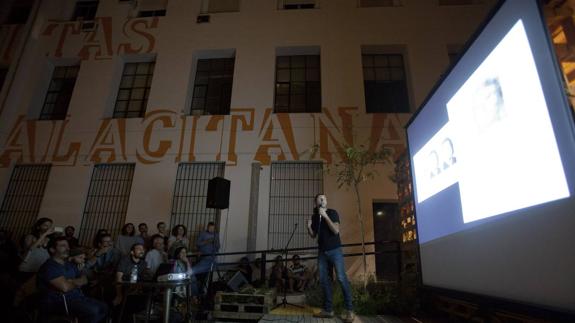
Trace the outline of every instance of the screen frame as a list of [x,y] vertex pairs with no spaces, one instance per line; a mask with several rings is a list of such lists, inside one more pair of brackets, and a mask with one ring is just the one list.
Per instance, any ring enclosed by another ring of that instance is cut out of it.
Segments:
[[[418,288],[424,292],[468,301],[480,304],[478,313],[487,308],[491,310],[496,309],[520,312],[537,317],[548,319],[566,320],[575,318],[575,311],[560,309],[547,306],[528,303],[506,298],[501,298],[489,295],[433,286],[424,284],[423,279],[420,246],[418,233],[416,240],[416,247],[418,260],[417,265],[419,273],[417,281]],[[411,174],[414,173],[413,157],[410,148],[409,134],[407,130],[454,69],[490,23],[507,0],[498,0],[483,20],[465,43],[459,55],[440,77],[405,125],[404,129],[406,133],[406,147],[409,158]],[[565,79],[561,77],[563,73],[556,55],[543,11],[543,2],[539,0],[526,0],[535,2],[538,12],[539,21],[544,29],[545,43],[540,46],[546,46],[551,53],[553,70],[552,74],[561,85],[566,88]],[[564,91],[561,99],[568,107],[572,121],[575,122],[575,111]],[[415,178],[413,174],[411,178],[413,189],[412,196],[415,200]],[[414,200],[415,210],[414,215],[417,222],[417,205]]]

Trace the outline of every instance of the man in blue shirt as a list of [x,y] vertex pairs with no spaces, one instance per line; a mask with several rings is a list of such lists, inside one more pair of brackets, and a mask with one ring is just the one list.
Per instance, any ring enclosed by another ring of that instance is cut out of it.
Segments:
[[218,234],[215,231],[215,226],[214,222],[209,222],[207,225],[206,231],[201,232],[198,237],[196,242],[196,246],[200,254],[200,258],[197,264],[193,268],[193,274],[199,274],[208,272],[215,264],[216,258],[215,254],[218,253],[220,246]]
[[340,225],[339,215],[335,210],[327,208],[327,199],[325,195],[321,194],[316,196],[314,212],[307,225],[309,235],[313,238],[317,237],[318,245],[318,266],[320,282],[324,296],[324,305],[323,310],[315,317],[329,318],[333,317],[331,280],[329,278],[329,270],[331,264],[335,268],[338,280],[342,289],[345,305],[347,312],[344,318],[344,322],[353,322],[355,316],[353,312],[351,289],[345,270],[344,260],[341,246],[341,242],[339,233]]
[[83,323],[97,323],[102,321],[107,317],[108,311],[107,305],[94,299],[84,296],[80,288],[88,283],[86,276],[80,273],[79,269],[73,264],[67,261],[70,249],[66,237],[58,237],[51,240],[48,245],[48,250],[51,256],[41,267],[38,273],[37,280],[38,287],[40,294],[40,317],[43,318],[50,314],[69,314],[75,316]]

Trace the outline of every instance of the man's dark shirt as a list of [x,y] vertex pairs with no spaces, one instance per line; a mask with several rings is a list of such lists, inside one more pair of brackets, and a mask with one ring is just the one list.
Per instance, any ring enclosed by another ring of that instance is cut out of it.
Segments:
[[76,288],[66,293],[61,292],[54,288],[50,282],[52,280],[62,276],[66,279],[75,279],[80,277],[81,273],[75,265],[69,262],[65,262],[63,265],[50,258],[40,267],[37,278],[37,285],[41,295],[41,301],[44,302],[52,302],[50,301],[58,302],[63,300],[62,295],[63,294],[65,295],[67,300],[83,297],[83,294],[80,288]]
[[145,260],[146,259],[142,259],[137,263],[133,261],[131,256],[128,255],[122,258],[119,263],[117,268],[117,272],[123,273],[122,280],[125,281],[130,281],[131,275],[132,270],[134,266],[138,266],[138,280],[148,280],[151,276],[147,268],[147,264]]
[[[337,248],[341,246],[341,242],[339,234],[333,233],[329,227],[325,219],[320,219],[321,215],[319,213],[318,208],[314,208],[314,213],[312,216],[312,225],[311,227],[314,233],[317,235],[318,247],[320,251],[328,251]],[[331,209],[327,209],[326,212],[328,216],[334,224],[340,222],[339,217],[337,211]]]

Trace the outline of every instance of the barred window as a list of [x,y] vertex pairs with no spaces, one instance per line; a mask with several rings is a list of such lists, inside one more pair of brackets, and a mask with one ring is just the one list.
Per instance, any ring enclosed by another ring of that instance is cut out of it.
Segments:
[[216,115],[226,115],[230,113],[231,95],[232,91],[234,64],[234,58],[220,58],[216,59],[202,59],[198,60],[197,65],[196,78],[195,76],[191,113],[193,115],[203,115],[207,114]]
[[135,166],[134,164],[98,164],[94,166],[85,207],[79,233],[80,244],[86,246],[91,245],[92,240],[99,229],[106,229],[112,234],[114,238],[119,234],[120,229],[125,222]]
[[409,112],[409,103],[403,55],[399,54],[380,54],[372,55],[363,53],[362,57],[364,81],[364,88],[366,107],[366,113],[375,113],[379,112],[396,113]]
[[78,1],[77,0],[73,18],[72,20],[83,20],[85,21],[94,20],[97,10],[99,1]]
[[38,216],[38,213],[41,205],[49,175],[51,166],[49,165],[16,165],[12,173],[0,210],[0,227],[10,233],[13,240],[17,241],[24,235],[29,233]]
[[276,61],[276,78],[274,111],[277,113],[285,112],[289,113],[304,112],[321,112],[321,91],[320,68],[320,55],[294,55],[292,56],[277,56]]
[[151,86],[155,62],[145,62],[143,63],[126,63],[124,67],[123,73],[116,101],[113,118],[138,118],[144,116]]
[[204,231],[208,222],[215,222],[217,228],[219,225],[219,219],[220,211],[216,209],[206,208],[207,193],[209,180],[215,177],[223,177],[225,169],[225,162],[193,162],[191,163],[180,163],[178,167],[173,198],[170,225],[171,228],[182,223],[187,229],[187,235],[191,242],[191,246],[195,246],[195,240],[200,232]]
[[66,118],[69,105],[79,70],[79,66],[60,66],[55,68],[53,74],[45,99],[40,116],[40,120],[62,120]]
[[314,197],[318,194],[323,193],[323,164],[319,162],[272,162],[271,167],[270,202],[268,230],[268,249],[283,249],[288,240],[295,225],[297,224],[297,228],[289,248],[309,247],[313,246],[314,242],[307,232],[307,220],[311,218],[315,204]]

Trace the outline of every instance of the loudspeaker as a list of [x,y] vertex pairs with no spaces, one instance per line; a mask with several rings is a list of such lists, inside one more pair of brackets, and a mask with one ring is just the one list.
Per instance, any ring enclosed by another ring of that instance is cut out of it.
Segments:
[[216,177],[208,181],[208,191],[207,195],[206,208],[225,209],[229,207],[230,181],[221,177]]

